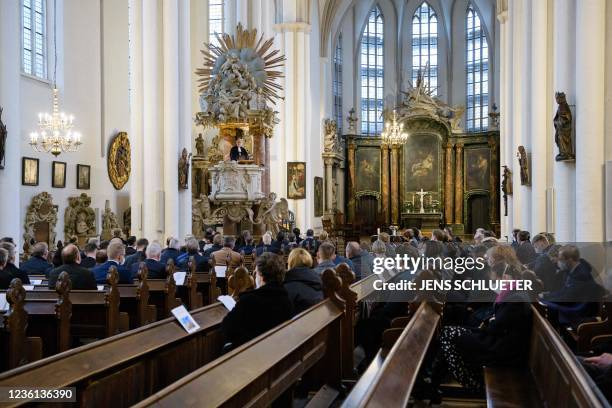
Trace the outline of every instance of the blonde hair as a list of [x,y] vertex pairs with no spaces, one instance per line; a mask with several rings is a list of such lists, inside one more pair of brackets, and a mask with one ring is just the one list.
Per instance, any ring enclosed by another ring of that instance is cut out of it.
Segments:
[[321,231],[319,235],[319,239],[320,241],[324,241],[328,240],[328,233],[325,231]]
[[312,255],[311,257],[310,253],[303,248],[294,248],[290,253],[288,257],[288,269],[292,269],[298,267],[304,267],[311,268],[313,264]]

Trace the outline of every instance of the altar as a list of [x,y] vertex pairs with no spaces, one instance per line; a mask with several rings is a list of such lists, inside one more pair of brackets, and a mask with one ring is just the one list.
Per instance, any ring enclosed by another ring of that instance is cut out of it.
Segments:
[[403,212],[401,214],[400,227],[405,228],[415,227],[421,230],[421,232],[428,234],[432,232],[435,229],[440,229],[443,218],[442,213],[407,213]]

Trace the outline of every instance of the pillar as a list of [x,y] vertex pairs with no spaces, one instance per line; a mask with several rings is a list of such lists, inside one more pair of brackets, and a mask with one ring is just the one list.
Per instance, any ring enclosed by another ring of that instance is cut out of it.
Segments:
[[552,160],[547,153],[547,146],[550,141],[549,125],[551,121],[547,108],[550,102],[548,95],[548,42],[548,0],[531,1],[532,18],[531,23],[531,94],[530,99],[532,108],[531,109],[530,127],[532,160],[531,173],[532,180],[531,189],[531,229],[533,233],[547,231],[547,201],[546,197],[548,160]]
[[[575,44],[574,39],[576,26],[575,21],[576,0],[554,0],[553,7],[554,28],[553,39],[554,71],[553,88],[555,92],[565,92],[569,106],[575,106],[575,81],[576,77],[575,48],[569,44]],[[553,165],[554,211],[554,225],[553,231],[558,242],[569,242],[575,240],[576,224],[575,170],[575,163],[554,161]],[[557,155],[559,149],[554,145],[551,160]],[[554,127],[548,137],[554,138]],[[554,94],[549,96],[554,102]],[[555,112],[558,104],[554,103]],[[574,116],[577,112],[572,108]]]
[[325,172],[325,201],[326,205],[325,205],[327,213],[331,213],[333,205],[333,159],[329,158],[324,158]]
[[390,215],[389,210],[389,146],[386,144],[382,144],[381,147],[382,160],[381,161],[382,173],[381,182],[382,180],[381,196],[382,212],[383,220],[383,224],[388,224]]
[[18,252],[21,247],[21,237],[22,233],[19,212],[25,212],[25,208],[30,203],[21,203],[22,208],[15,208],[15,202],[20,203],[20,176],[21,172],[20,157],[20,149],[22,134],[20,126],[20,79],[21,62],[20,41],[16,40],[20,38],[20,2],[14,1],[0,2],[0,51],[3,60],[0,66],[0,105],[3,109],[2,120],[6,126],[8,134],[5,147],[5,166],[0,171],[0,236],[9,236],[14,238]]
[[453,200],[452,181],[452,144],[448,142],[444,143],[445,157],[445,168],[444,191],[444,219],[446,224],[451,224],[453,220],[453,209],[452,204]]
[[179,118],[180,109],[179,54],[179,19],[178,0],[163,0],[163,111],[163,188],[165,192],[164,219],[164,232],[166,236],[179,237],[179,205],[178,168],[177,164],[179,155],[182,148],[179,138],[180,133]]
[[576,208],[576,242],[603,242],[604,236],[604,147],[604,91],[605,77],[604,73],[605,61],[605,30],[606,0],[590,0],[576,2],[576,75],[580,83],[576,90],[576,192],[575,196]]
[[400,146],[394,144],[391,148],[391,223],[395,225],[399,225],[399,210],[400,206],[399,199],[399,152]]
[[455,209],[454,224],[463,224],[463,194],[464,196],[463,187],[463,143],[457,143],[455,146],[456,150],[455,157],[455,165],[456,163],[455,172]]
[[[178,5],[179,7],[179,77],[180,99],[179,131],[180,135],[181,145],[192,151],[192,139],[193,117],[192,98],[193,90],[191,62],[191,1],[187,0],[181,0]],[[183,238],[188,234],[192,234],[192,195],[191,174],[189,180],[190,189],[179,192],[179,238]],[[189,169],[193,173],[193,164]]]
[[348,194],[348,218],[351,222],[355,222],[355,209],[356,205],[355,192],[355,176],[356,144],[351,140],[348,144],[348,158],[347,156],[348,164],[349,177]]

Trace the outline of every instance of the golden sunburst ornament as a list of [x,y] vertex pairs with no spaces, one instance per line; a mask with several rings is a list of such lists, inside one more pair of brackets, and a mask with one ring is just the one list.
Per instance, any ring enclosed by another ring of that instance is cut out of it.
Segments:
[[259,109],[265,109],[267,100],[274,103],[283,87],[275,82],[283,77],[283,73],[281,69],[286,58],[276,50],[272,50],[273,38],[264,41],[264,35],[257,37],[257,29],[245,30],[242,25],[238,24],[235,36],[227,34],[216,35],[219,45],[205,43],[202,52],[204,56],[204,67],[197,70],[202,109],[210,117],[219,122],[235,121],[240,122],[246,118],[249,107],[255,103]]

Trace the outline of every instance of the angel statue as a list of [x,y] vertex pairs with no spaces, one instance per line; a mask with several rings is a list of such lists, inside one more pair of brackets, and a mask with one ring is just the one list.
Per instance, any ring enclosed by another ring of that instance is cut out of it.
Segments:
[[279,202],[275,202],[276,197],[276,193],[270,193],[267,199],[262,202],[258,215],[255,222],[257,224],[263,223],[265,227],[265,230],[271,231],[274,236],[279,232],[283,220],[289,217],[288,201],[284,198],[280,198]]

